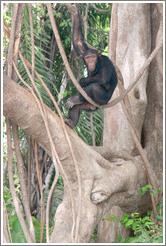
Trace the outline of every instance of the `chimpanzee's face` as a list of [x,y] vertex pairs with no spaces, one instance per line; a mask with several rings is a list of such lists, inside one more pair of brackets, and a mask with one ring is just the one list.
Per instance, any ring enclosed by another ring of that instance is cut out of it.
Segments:
[[88,54],[90,55],[87,54],[84,58],[84,60],[86,64],[87,68],[88,66],[89,71],[93,72],[95,70],[98,58],[97,54]]

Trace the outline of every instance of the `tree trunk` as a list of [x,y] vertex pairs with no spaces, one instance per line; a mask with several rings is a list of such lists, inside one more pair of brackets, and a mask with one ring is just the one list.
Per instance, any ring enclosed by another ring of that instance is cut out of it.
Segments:
[[[163,180],[163,145],[163,76],[161,72],[160,66],[162,66],[163,57],[162,56],[162,48],[161,50],[153,61],[150,66],[147,87],[147,97],[148,103],[146,108],[144,125],[143,126],[143,135],[144,145],[147,151],[148,157],[151,163],[161,185]],[[150,5],[151,21],[151,50],[153,50],[157,43],[157,35],[159,27],[161,17],[155,3]],[[156,4],[159,5],[161,4]]]
[[[51,148],[55,146],[56,151],[60,161],[56,160],[63,178],[64,184],[64,194],[62,203],[58,207],[55,217],[55,225],[50,240],[51,243],[84,243],[89,242],[92,234],[98,224],[98,242],[109,242],[116,241],[117,235],[122,234],[122,240],[131,232],[126,230],[116,221],[112,223],[101,218],[108,218],[111,213],[121,219],[123,213],[139,212],[142,215],[149,207],[151,203],[149,192],[142,196],[139,190],[148,183],[146,170],[138,151],[127,120],[120,103],[111,108],[105,110],[103,147],[91,147],[86,144],[66,125],[67,131],[76,160],[76,165],[63,129],[60,118],[55,114],[46,106],[47,119],[54,145],[50,146],[50,141],[46,130],[46,126],[39,107],[36,100],[30,92],[19,85],[10,78],[12,70],[12,66],[10,66],[11,70],[7,77],[4,73],[4,94],[3,98],[4,110],[4,116],[20,126],[23,130],[39,143],[42,148],[50,155],[54,152]],[[118,27],[116,41],[112,50],[116,50],[116,58],[115,62],[120,69],[124,79],[124,87],[127,88],[157,43],[162,33],[162,28],[158,31],[160,20],[162,17],[162,4],[125,4],[117,4],[117,14],[116,19]],[[161,179],[162,171],[162,61],[162,50],[158,55],[151,65],[149,70],[144,73],[137,84],[128,95],[129,101],[128,110],[131,111],[133,124],[138,133],[138,137],[148,156],[150,162],[157,175],[158,179]],[[60,38],[57,31],[52,12],[51,4],[47,4],[48,10],[56,37],[60,44]],[[63,49],[59,44],[60,51],[63,57],[69,73],[71,73],[73,80],[76,81],[72,73]],[[7,237],[7,220],[5,220],[5,229],[4,234],[6,243],[11,239]],[[12,49],[8,56],[9,61],[12,62]],[[79,168],[81,180],[81,186],[79,180],[77,166]],[[114,97],[118,96],[118,87],[114,93]],[[10,161],[12,164],[12,156],[10,155]],[[80,215],[80,223],[77,222]],[[14,36],[10,35],[12,41]],[[12,42],[9,46],[12,48]],[[153,176],[156,178],[154,171]]]
[[[76,158],[78,166],[80,170],[82,187],[82,197],[81,218],[78,242],[89,242],[91,236],[97,224],[107,211],[114,206],[118,206],[128,213],[135,211],[142,213],[149,207],[150,196],[147,194],[141,197],[139,189],[147,184],[146,173],[140,158],[119,159],[113,160],[109,162],[98,153],[80,139],[68,126],[67,129]],[[51,150],[44,123],[39,109],[36,102],[30,92],[20,86],[4,74],[4,116],[11,119],[17,124],[26,132],[34,138],[46,151],[51,156]],[[70,183],[71,189],[73,195],[76,214],[78,210],[78,185],[76,172],[66,139],[64,135],[59,117],[46,107],[49,125],[54,144]],[[55,217],[55,225],[50,242],[55,243],[67,243],[72,242],[71,233],[73,223],[71,201],[67,184],[65,177],[63,175],[64,183],[64,194],[63,201],[58,208]]]
[[[150,26],[150,5],[148,4],[133,3],[133,4],[120,3],[118,6],[118,29],[116,51],[116,60],[115,62],[121,71],[124,79],[124,87],[127,88],[132,80],[137,74],[141,67],[144,63],[150,54],[151,49]],[[128,122],[122,108],[121,104],[118,104],[113,107],[106,109],[104,117],[105,122],[104,129],[104,147],[111,150],[124,151],[133,156],[135,156],[138,152],[135,145]],[[146,71],[132,91],[128,94],[129,98],[133,122],[139,134],[139,138],[141,137],[142,125],[144,120],[145,110],[147,102],[146,91],[146,87],[148,75],[148,71]],[[114,92],[114,97],[117,97],[119,95],[117,87],[115,94]]]
[[[157,13],[157,8],[152,4],[146,4],[134,3],[132,4],[120,3],[117,10],[118,16],[117,15],[118,26],[116,56],[116,63],[122,73],[124,80],[124,87],[127,88],[132,80],[137,74],[139,70],[150,54],[155,47],[155,43],[158,27],[159,29],[159,13]],[[131,109],[133,123],[139,135],[139,138],[148,156],[150,162],[156,173],[161,175],[162,157],[162,77],[156,65],[156,60],[151,65],[150,70],[145,72],[137,84],[128,95]],[[129,155],[137,158],[138,152],[132,137],[130,128],[120,103],[111,108],[105,109],[105,113],[104,117],[105,122],[103,140],[103,148],[107,150],[107,153],[116,151],[122,156],[127,153]],[[130,230],[125,230],[117,221],[111,222],[101,220],[98,226],[98,242],[106,243],[116,241],[118,233],[122,235],[122,241],[130,234]],[[103,218],[108,218],[111,214],[121,218],[124,210],[117,207],[114,207],[105,214]],[[119,95],[117,88],[114,97]]]

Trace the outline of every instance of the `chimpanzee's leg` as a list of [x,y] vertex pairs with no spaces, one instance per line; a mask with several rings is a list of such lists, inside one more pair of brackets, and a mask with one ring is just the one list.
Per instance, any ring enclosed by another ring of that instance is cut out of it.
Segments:
[[[108,102],[109,100],[108,94],[105,88],[97,84],[93,83],[83,88],[88,95],[90,97],[97,103],[101,105],[102,105]],[[81,104],[87,100],[79,93],[74,96],[70,97],[66,103],[68,108],[72,108],[73,106]]]
[[73,128],[77,125],[79,118],[80,114],[80,110],[86,110],[90,112],[91,111],[93,111],[97,108],[95,107],[88,102],[84,102],[84,103],[77,105],[76,105],[69,109],[68,116],[68,118],[65,117],[64,119],[66,124],[67,124],[72,128]]
[[[103,87],[96,83],[93,83],[89,85],[84,88],[84,89],[88,95],[92,98],[93,101],[100,105],[106,104],[109,100],[108,94],[107,90]],[[81,95],[80,97],[82,97]]]
[[[69,107],[69,111],[68,116],[70,118],[65,118],[65,122],[72,128],[74,128],[76,125],[79,119],[80,114],[80,110],[89,110],[87,111],[95,110],[95,107],[86,101],[84,97],[80,94],[80,93],[68,99],[67,106]],[[97,84],[93,83],[85,87],[84,88],[84,89],[89,96],[97,103],[101,105],[102,105],[108,102],[109,100],[108,94],[105,88]]]
[[71,119],[72,122],[74,127],[75,127],[79,119],[80,113],[80,107],[81,103],[80,105],[76,105],[69,109],[68,115],[69,119]]
[[68,99],[66,104],[68,108],[71,108],[76,105],[82,104],[85,100],[85,98],[80,95],[82,94],[79,93],[73,96]]

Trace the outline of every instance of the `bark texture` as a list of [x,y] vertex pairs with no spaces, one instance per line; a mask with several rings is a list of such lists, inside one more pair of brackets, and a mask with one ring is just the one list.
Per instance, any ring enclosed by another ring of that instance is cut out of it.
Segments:
[[[124,114],[120,103],[113,107],[105,110],[105,118],[103,144],[103,148],[93,148],[84,143],[67,125],[67,130],[80,172],[82,188],[82,196],[81,217],[77,241],[79,243],[84,243],[88,242],[97,224],[98,226],[98,242],[110,242],[115,241],[118,234],[123,236],[122,241],[131,231],[124,230],[117,222],[110,223],[106,221],[102,221],[102,218],[108,218],[110,214],[117,215],[120,219],[124,212],[128,213],[135,212],[144,213],[150,205],[150,197],[148,193],[141,197],[139,189],[147,184],[147,178],[145,169],[136,147],[131,134],[131,130]],[[134,3],[130,4],[121,3],[117,5],[117,14],[116,18],[118,29],[116,40],[116,64],[120,69],[124,78],[124,87],[127,88],[151,52],[159,38],[162,32],[157,32],[159,26],[159,22],[162,14],[159,7],[157,9],[155,4]],[[161,178],[162,166],[162,63],[162,51],[151,65],[149,71],[146,71],[140,79],[138,83],[129,94],[130,108],[134,125],[138,132],[139,138],[158,177]],[[64,194],[63,201],[58,208],[55,217],[55,226],[50,239],[50,243],[69,243],[73,242],[72,235],[73,221],[72,206],[68,183],[70,184],[72,194],[74,202],[74,208],[77,218],[79,209],[79,190],[78,179],[70,150],[61,123],[60,118],[45,105],[47,114],[49,126],[55,147],[67,177],[66,179],[63,170],[61,170],[64,182]],[[52,153],[44,122],[37,103],[32,94],[27,90],[20,86],[4,74],[4,95],[3,99],[4,109],[4,116],[20,126],[23,130],[38,142],[49,155]],[[51,6],[49,3],[47,6],[53,23],[54,18],[50,10]],[[114,97],[118,96],[118,89],[115,90]],[[10,238],[5,237],[6,243]]]
[[[78,242],[89,242],[91,236],[98,222],[111,207],[117,205],[127,212],[137,211],[142,212],[146,210],[149,205],[149,196],[141,197],[140,192],[137,191],[147,183],[145,171],[139,158],[125,160],[123,159],[118,159],[110,162],[105,159],[98,153],[89,146],[84,143],[71,129],[67,127],[70,139],[72,140],[72,146],[74,150],[81,175],[82,189],[82,197],[81,220]],[[36,140],[46,151],[49,155],[51,154],[50,145],[47,136],[44,123],[40,112],[36,102],[31,94],[26,90],[4,75],[4,115],[11,119]],[[78,187],[77,178],[73,162],[69,150],[69,148],[63,133],[59,117],[53,113],[50,109],[46,107],[51,134],[53,137],[56,149],[61,160],[71,186],[76,210],[78,210]],[[65,186],[63,202],[61,204],[58,208],[55,217],[55,227],[51,237],[51,242],[68,243],[72,241],[71,236],[72,222],[72,212],[70,198],[65,179],[64,180]]]
[[[116,63],[122,73],[124,80],[124,87],[127,88],[132,80],[136,75],[141,67],[155,47],[157,33],[160,21],[160,15],[156,8],[155,4],[146,4],[134,3],[132,4],[120,3],[117,10],[118,16],[117,15],[118,26],[116,56]],[[156,173],[161,175],[162,157],[162,77],[159,69],[157,66],[157,60],[155,60],[140,79],[138,83],[129,94],[129,98],[133,123],[139,135],[139,138],[146,153],[148,153],[148,158],[152,166]],[[118,104],[113,107],[105,110],[105,120],[103,142],[103,148],[107,149],[107,153],[118,152],[120,156],[124,156],[124,152],[135,159],[135,158],[139,158],[137,150],[131,134],[130,128],[121,106],[122,105]],[[101,221],[98,225],[98,242],[106,243],[116,241],[118,233],[122,235],[122,241],[128,236],[130,235],[130,231],[125,229],[116,221],[111,223],[106,221]],[[124,212],[122,207],[120,208],[115,206],[103,216],[107,219],[111,214],[121,218]],[[113,96],[116,97],[119,95],[118,88]],[[160,61],[162,61],[161,54],[160,55]]]
[[[148,81],[147,86],[147,97],[148,103],[146,109],[145,119],[143,127],[143,137],[144,145],[147,151],[149,159],[151,163],[161,185],[162,185],[163,175],[163,76],[161,72],[160,65],[162,69],[163,64],[162,63],[163,59],[162,54],[162,48],[160,52],[156,57],[150,65]],[[160,21],[162,17],[156,7],[156,4],[150,4],[151,22],[151,51],[155,48],[157,41],[157,37]],[[160,32],[159,35],[163,35]]]
[[[120,69],[124,79],[124,87],[127,88],[132,80],[137,74],[141,67],[144,63],[150,54],[151,49],[150,22],[150,5],[148,4],[133,3],[133,4],[120,3],[117,10],[118,16],[117,18],[118,24],[117,43],[116,48],[116,63],[119,68]],[[105,110],[104,115],[105,122],[104,133],[103,140],[104,138],[104,147],[107,147],[111,150],[124,151],[133,156],[138,154],[134,141],[132,137],[130,128],[127,120],[120,103],[112,107]],[[141,137],[142,125],[144,121],[145,110],[147,102],[146,89],[147,80],[148,76],[148,71],[146,71],[132,91],[128,94],[129,98],[133,122],[139,134],[139,138]],[[118,87],[114,93],[114,97],[119,96]]]

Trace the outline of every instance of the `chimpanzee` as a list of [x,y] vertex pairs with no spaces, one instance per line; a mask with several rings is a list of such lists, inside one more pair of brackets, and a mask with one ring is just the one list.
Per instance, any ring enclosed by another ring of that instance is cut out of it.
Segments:
[[[73,34],[72,38],[73,44],[74,49],[79,56],[82,57],[87,68],[88,74],[87,78],[80,78],[79,83],[91,99],[95,101],[97,104],[102,105],[106,104],[110,99],[112,95],[117,84],[117,75],[114,67],[111,61],[108,57],[101,55],[101,53],[94,49],[90,48],[90,46],[86,43],[82,33],[81,20],[78,10],[77,8],[73,14]],[[79,93],[68,99],[67,104],[68,109],[69,107],[68,118],[65,118],[65,122],[72,128],[75,127],[79,119],[80,114],[80,110],[92,111],[96,109],[96,107],[87,102],[85,98]]]

